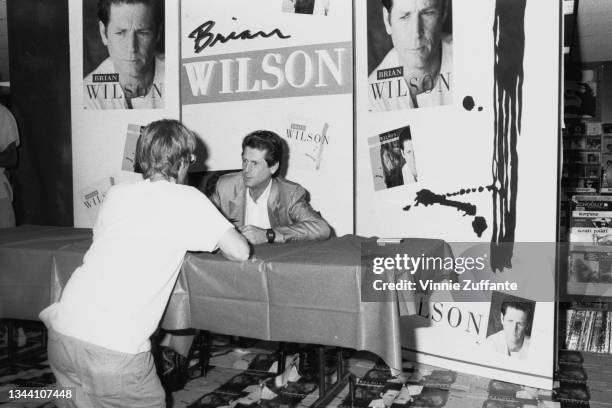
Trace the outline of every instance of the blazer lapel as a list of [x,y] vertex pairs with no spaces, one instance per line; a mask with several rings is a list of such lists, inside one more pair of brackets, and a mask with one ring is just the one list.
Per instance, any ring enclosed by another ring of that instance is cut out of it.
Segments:
[[267,205],[268,209],[268,215],[271,227],[273,228],[279,226],[281,223],[279,217],[280,197],[278,183],[276,178],[271,179],[271,187]]
[[240,182],[235,185],[233,199],[229,201],[228,205],[229,207],[229,211],[228,218],[232,219],[234,223],[237,227],[243,226],[245,221],[245,215],[246,189],[242,181],[242,178],[240,178]]

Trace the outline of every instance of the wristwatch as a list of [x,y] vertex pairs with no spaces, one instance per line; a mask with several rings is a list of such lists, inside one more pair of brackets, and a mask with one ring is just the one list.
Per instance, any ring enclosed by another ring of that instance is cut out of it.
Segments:
[[266,235],[268,244],[269,243],[273,243],[275,239],[276,235],[274,230],[270,228],[266,230]]

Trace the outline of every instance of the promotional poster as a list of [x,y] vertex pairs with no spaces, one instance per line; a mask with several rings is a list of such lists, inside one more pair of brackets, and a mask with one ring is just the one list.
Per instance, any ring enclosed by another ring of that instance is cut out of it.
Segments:
[[139,4],[114,8],[112,17],[109,8],[97,8],[98,0],[83,0],[83,68],[84,108],[92,110],[109,109],[160,109],[164,107],[165,62],[164,51],[165,40],[164,17],[164,2],[160,1],[151,5]]
[[[291,0],[222,0],[166,2],[159,9],[135,8],[129,15],[137,19],[125,30],[99,14],[94,0],[70,0],[71,82],[75,227],[92,227],[96,210],[111,184],[140,179],[134,168],[134,150],[141,126],[161,118],[177,118],[197,134],[200,170],[221,171],[242,170],[242,139],[255,130],[269,130],[281,136],[287,153],[280,164],[280,176],[300,185],[307,191],[311,206],[329,223],[337,237],[352,233],[363,237],[440,239],[449,243],[454,256],[485,257],[485,268],[453,278],[518,283],[520,291],[496,290],[487,298],[469,298],[438,291],[428,296],[403,296],[400,304],[401,346],[406,357],[424,363],[529,386],[552,389],[555,306],[548,295],[554,288],[554,256],[543,250],[536,261],[519,248],[520,242],[555,242],[558,168],[541,163],[557,163],[559,74],[557,5],[543,2],[477,0],[469,2],[437,0],[417,2],[422,8],[415,14],[406,8],[408,1]],[[607,279],[606,259],[576,254],[572,280]],[[583,166],[586,180],[608,157],[595,151],[598,141],[592,128],[578,144],[593,151],[579,152],[574,164]],[[425,389],[422,400],[447,400],[447,396],[433,396]],[[121,35],[134,35],[131,46],[122,47]],[[543,288],[533,284],[533,270],[540,272]],[[368,403],[384,398],[377,389]],[[132,58],[120,58],[131,47]]]
[[[494,350],[489,343],[501,344],[503,330],[501,306],[494,303],[496,299],[465,298],[460,291],[432,294],[429,298],[409,300],[405,307],[418,315],[402,316],[402,326],[415,333],[402,339],[405,355],[423,362],[508,381],[550,389],[552,384],[554,329],[554,298],[531,290],[534,270],[544,278],[543,291],[554,288],[554,250],[545,256],[522,251],[516,245],[522,242],[555,242],[557,194],[558,168],[541,163],[557,163],[559,98],[559,6],[543,2],[511,1],[427,1],[421,2],[372,0],[356,4],[356,234],[365,236],[438,238],[449,242],[455,257],[471,254],[486,257],[486,268],[469,278],[465,273],[458,280],[479,278],[493,282],[517,280],[521,293],[503,290],[499,296],[518,296],[530,309],[518,311],[527,327],[505,355]],[[401,162],[398,145],[385,148],[379,160],[372,138],[409,125],[416,167],[416,182],[400,183],[399,173],[383,169],[397,169]],[[584,155],[585,171],[597,171],[602,159],[594,150]],[[528,347],[528,358],[515,358],[509,354],[525,355]],[[593,136],[588,141],[594,146],[597,142]],[[528,266],[537,261],[538,267]]]
[[[453,29],[452,24],[453,0],[425,2],[418,2],[415,10],[411,2],[396,1],[367,0],[368,90],[369,110],[376,112],[439,106],[453,104],[453,71]],[[419,29],[414,29],[411,20],[419,19]]]
[[[197,0],[182,0],[181,5],[181,57],[180,72],[182,121],[199,135],[208,153],[207,165],[209,170],[241,170],[241,142],[246,135],[256,130],[269,130],[282,137],[287,153],[281,166],[280,176],[299,184],[308,191],[311,204],[328,222],[338,235],[352,232],[353,159],[352,44],[352,2],[347,0],[329,1],[296,1],[264,0],[255,2],[244,0],[209,0],[205,8]],[[334,191],[334,200],[329,200],[329,191]]]

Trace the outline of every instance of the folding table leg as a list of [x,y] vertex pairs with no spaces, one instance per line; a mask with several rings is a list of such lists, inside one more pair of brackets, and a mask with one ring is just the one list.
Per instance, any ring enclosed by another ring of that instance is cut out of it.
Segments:
[[338,347],[337,355],[338,359],[337,366],[337,381],[327,389],[325,379],[325,362],[324,347],[318,347],[317,350],[318,354],[319,372],[319,398],[312,404],[311,408],[321,408],[326,407],[337,394],[349,383],[349,393],[351,404],[354,400],[355,376],[349,372],[344,373],[344,363],[341,349]]
[[11,319],[6,319],[7,329],[7,354],[8,354],[7,358],[9,363],[17,359],[17,351],[16,328],[16,324],[15,320]]
[[277,367],[277,375],[279,375],[283,374],[285,370],[287,351],[286,343],[284,342],[279,342],[278,348],[279,352],[279,357]]
[[325,379],[326,375],[325,370],[325,351],[323,346],[317,346],[317,356],[319,372],[319,399],[323,398],[326,390],[326,383]]
[[201,371],[201,376],[206,376],[207,374],[210,359],[211,337],[209,331],[201,330],[200,333],[201,338],[200,347],[199,360]]

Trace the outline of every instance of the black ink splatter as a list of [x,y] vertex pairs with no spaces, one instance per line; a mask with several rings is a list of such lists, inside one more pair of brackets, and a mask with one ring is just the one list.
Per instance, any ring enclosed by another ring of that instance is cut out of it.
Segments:
[[489,191],[491,191],[495,187],[491,185],[492,186],[481,186],[477,188],[473,187],[471,188],[469,187],[456,192],[444,193],[447,197],[455,196],[458,195],[469,194],[477,192],[483,192],[485,188]]
[[476,236],[481,237],[483,232],[487,229],[487,225],[486,220],[484,217],[478,216],[476,217],[475,217],[472,223],[472,225],[474,232],[478,235]]
[[411,207],[411,205],[407,205],[402,208],[404,212],[405,211],[409,211]]
[[521,129],[522,107],[523,64],[525,45],[525,35],[524,24],[526,0],[496,0],[495,16],[493,25],[494,53],[494,147],[492,162],[493,192],[493,230],[491,242],[491,266],[493,271],[499,271],[512,266],[513,245],[503,245],[503,243],[513,243],[515,238],[516,218],[516,203],[518,191],[518,161],[517,142]]
[[474,100],[472,96],[465,96],[463,100],[463,106],[466,110],[471,111],[475,106],[475,104]]
[[478,109],[479,112],[483,111],[483,107],[481,106],[479,106]]
[[423,189],[416,193],[415,204],[417,207],[420,204],[427,206],[435,204],[456,208],[459,211],[463,211],[466,215],[470,215],[472,216],[476,214],[476,206],[470,203],[466,203],[457,201],[453,201],[449,200],[443,195],[439,195],[434,193],[427,189]]

